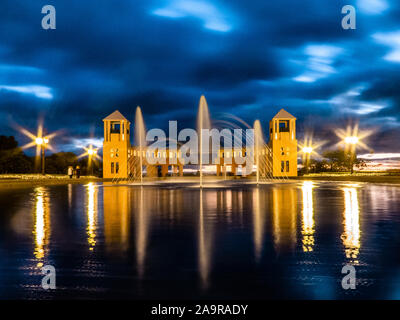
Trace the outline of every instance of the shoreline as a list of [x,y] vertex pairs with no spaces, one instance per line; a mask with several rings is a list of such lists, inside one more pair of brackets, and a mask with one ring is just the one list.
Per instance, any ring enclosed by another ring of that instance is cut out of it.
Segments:
[[[0,175],[0,187],[11,186],[15,185],[19,186],[24,185],[28,186],[41,185],[53,185],[58,184],[62,185],[69,184],[83,184],[91,182],[112,182],[112,179],[105,179],[93,176],[82,176],[79,178],[70,178],[64,175],[48,175],[44,176],[38,175]],[[380,174],[382,175],[356,175],[345,174],[333,175],[314,175],[310,175],[300,176],[288,179],[288,181],[316,181],[339,182],[352,182],[373,183],[382,184],[380,183],[393,184],[400,184],[400,175]],[[176,182],[193,182],[198,180],[199,178],[195,176],[185,176],[183,177],[170,177],[150,179],[145,178],[143,183],[147,184],[152,181],[157,182],[167,182],[169,179],[172,184],[176,179]],[[221,182],[230,180],[235,181],[239,184],[242,179],[244,185],[256,177],[249,177],[245,178],[237,177],[227,177],[225,180],[223,177],[205,176],[204,181]],[[123,182],[124,180],[119,181]]]

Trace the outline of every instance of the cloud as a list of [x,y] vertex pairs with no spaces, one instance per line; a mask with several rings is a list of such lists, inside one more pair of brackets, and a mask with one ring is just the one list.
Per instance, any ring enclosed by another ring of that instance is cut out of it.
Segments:
[[356,8],[360,10],[361,12],[369,15],[380,14],[381,14],[389,8],[389,3],[385,0],[358,0]]
[[337,72],[333,66],[335,59],[343,52],[342,48],[335,46],[323,44],[317,44],[319,45],[312,44],[314,45],[307,45],[304,49],[304,53],[306,57],[304,64],[306,68],[305,72],[293,78],[294,81],[301,82],[306,82],[310,83],[314,82],[331,74]]
[[232,23],[228,21],[224,14],[215,5],[211,3],[206,1],[196,0],[173,0],[166,6],[155,9],[152,13],[155,15],[163,17],[178,19],[178,18],[193,17],[202,21],[204,28],[220,32],[227,32],[231,31],[232,27]]
[[400,30],[398,31],[386,33],[376,33],[372,35],[373,39],[378,43],[383,44],[391,48],[392,49],[388,54],[383,57],[385,60],[393,62],[400,63]]
[[0,92],[3,88],[3,90],[11,91],[24,94],[29,94],[42,99],[53,99],[53,96],[52,89],[48,87],[39,85],[34,85],[16,86],[4,85],[0,85]]

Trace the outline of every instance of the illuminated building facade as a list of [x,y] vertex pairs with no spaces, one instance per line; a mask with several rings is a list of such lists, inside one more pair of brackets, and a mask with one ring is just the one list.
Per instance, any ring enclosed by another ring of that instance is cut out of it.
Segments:
[[269,137],[270,137],[269,144],[270,153],[269,154],[272,172],[273,177],[297,177],[297,154],[296,125],[296,118],[292,115],[283,109],[281,109],[270,122]]
[[[181,152],[176,149],[153,150],[152,155],[147,148],[142,148],[130,145],[130,122],[117,110],[104,119],[103,166],[103,177],[111,179],[124,179],[136,177],[144,174],[149,177],[166,176],[170,172],[174,175],[182,176],[184,163]],[[296,118],[283,109],[270,121],[270,142],[252,152],[258,153],[255,162],[259,168],[259,174],[263,177],[297,177],[297,151],[296,128]],[[215,161],[216,171],[217,176],[224,175],[229,171],[231,175],[239,175],[239,167],[245,167],[246,163],[239,164],[235,162],[236,153],[241,157],[250,152],[245,148],[228,150],[221,148],[218,155],[220,161]],[[150,164],[147,159],[152,159]]]

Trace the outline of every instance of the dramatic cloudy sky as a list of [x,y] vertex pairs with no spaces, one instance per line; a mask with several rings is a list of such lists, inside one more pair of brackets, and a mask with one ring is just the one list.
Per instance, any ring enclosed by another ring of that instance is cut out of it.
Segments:
[[[178,120],[179,127],[194,127],[197,104],[201,94],[206,95],[213,118],[226,119],[225,113],[230,113],[250,123],[259,118],[265,130],[269,119],[283,107],[298,118],[299,138],[306,131],[313,131],[316,138],[329,140],[326,148],[338,142],[332,130],[346,126],[349,122],[359,121],[362,130],[376,130],[367,143],[376,152],[400,152],[400,2],[395,0],[142,0],[34,0],[2,0],[0,4],[0,134],[16,134],[21,143],[28,142],[9,125],[14,122],[33,130],[39,117],[43,117],[49,132],[64,128],[64,133],[58,139],[58,149],[68,148],[78,139],[84,139],[93,134],[95,138],[102,138],[102,119],[117,108],[132,121],[136,105],[142,106],[147,128],[159,127],[167,129],[167,120]],[[57,11],[57,30],[43,30],[41,26],[41,7],[47,4],[53,4]],[[357,13],[357,30],[343,30],[341,26],[341,8],[347,4],[355,6]]]

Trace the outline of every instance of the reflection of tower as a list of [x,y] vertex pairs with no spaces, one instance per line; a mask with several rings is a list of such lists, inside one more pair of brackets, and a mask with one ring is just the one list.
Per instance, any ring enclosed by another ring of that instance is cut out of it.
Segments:
[[103,158],[103,178],[128,178],[128,160],[130,149],[130,123],[119,111],[115,111],[103,120],[104,124]]
[[103,194],[104,218],[104,225],[105,241],[108,249],[112,249],[113,252],[126,250],[128,246],[129,234],[130,218],[131,206],[132,202],[131,197],[131,189],[125,186],[113,187],[104,183]]
[[[34,191],[35,200],[34,213],[35,220],[34,229],[33,233],[35,237],[35,245],[34,254],[37,260],[41,260],[45,257],[46,246],[48,238],[50,223],[50,213],[49,204],[48,193],[46,189],[42,187],[36,187]],[[39,261],[38,266],[43,265],[43,263]]]
[[256,261],[259,261],[261,257],[263,245],[264,229],[265,220],[264,217],[264,211],[261,210],[260,205],[260,188],[255,188],[253,194],[253,226],[254,230],[253,232],[255,252],[255,257]]
[[97,206],[97,197],[98,191],[94,184],[91,181],[87,186],[87,217],[88,221],[87,226],[87,234],[88,238],[89,250],[93,250],[94,247],[96,243],[97,216],[98,211]]
[[283,109],[281,109],[270,122],[270,134],[269,147],[272,152],[271,158],[272,168],[272,175],[275,177],[286,177],[297,176],[297,151],[296,128],[296,118]]
[[286,186],[283,188],[278,188],[276,187],[272,189],[273,203],[273,229],[275,246],[278,251],[292,249],[296,242],[296,223],[297,201],[297,192],[294,187]]
[[348,187],[343,189],[344,193],[345,206],[344,215],[344,231],[341,237],[345,248],[346,257],[349,259],[357,259],[359,253],[360,245],[360,234],[359,215],[360,211],[359,208],[357,188],[353,187]]
[[303,248],[303,252],[309,252],[313,251],[314,243],[314,221],[313,214],[314,216],[313,199],[313,190],[314,186],[312,182],[308,181],[304,181],[302,186],[303,200],[302,222]]

